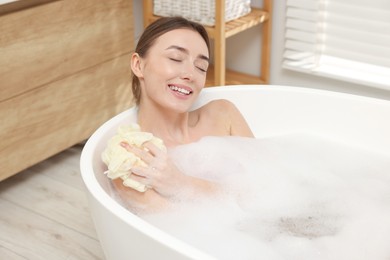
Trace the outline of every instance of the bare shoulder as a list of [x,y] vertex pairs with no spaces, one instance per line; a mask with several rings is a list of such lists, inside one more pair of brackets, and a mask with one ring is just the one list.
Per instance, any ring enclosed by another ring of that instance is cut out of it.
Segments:
[[228,100],[224,99],[216,99],[218,100],[213,100],[206,104],[200,108],[202,116],[206,117],[224,127],[229,135],[253,137],[253,134],[245,119],[239,110],[235,105],[235,104]]
[[208,112],[216,112],[214,113],[224,112],[225,115],[226,113],[227,112],[233,110],[233,111],[237,110],[238,111],[236,107],[231,101],[224,99],[216,99],[218,100],[213,100],[203,106],[203,109],[207,111]]
[[231,115],[235,113],[239,113],[238,109],[236,107],[231,101],[224,99],[216,99],[218,100],[213,100],[207,103],[206,104],[199,108],[199,112],[202,116],[203,118],[207,118],[211,120],[226,121],[230,121],[230,119]]

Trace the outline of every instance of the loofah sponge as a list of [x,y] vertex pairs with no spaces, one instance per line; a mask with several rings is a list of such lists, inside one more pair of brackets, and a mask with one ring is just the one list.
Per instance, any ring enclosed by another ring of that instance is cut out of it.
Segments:
[[162,140],[147,132],[142,132],[138,124],[132,124],[128,126],[120,126],[117,131],[117,134],[112,137],[108,142],[106,149],[102,152],[102,159],[109,169],[105,173],[109,179],[114,179],[121,178],[123,181],[123,185],[144,193],[147,189],[147,186],[129,178],[131,174],[131,168],[135,166],[148,166],[141,159],[121,146],[120,142],[126,142],[131,145],[139,148],[146,149],[142,147],[143,143],[150,141],[158,147],[166,151],[166,148]]

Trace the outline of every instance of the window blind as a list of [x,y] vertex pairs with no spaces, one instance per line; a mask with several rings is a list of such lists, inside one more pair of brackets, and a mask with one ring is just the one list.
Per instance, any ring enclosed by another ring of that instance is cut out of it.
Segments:
[[286,16],[285,47],[283,67],[288,69],[340,79],[357,83],[383,88],[390,90],[390,0],[286,0]]

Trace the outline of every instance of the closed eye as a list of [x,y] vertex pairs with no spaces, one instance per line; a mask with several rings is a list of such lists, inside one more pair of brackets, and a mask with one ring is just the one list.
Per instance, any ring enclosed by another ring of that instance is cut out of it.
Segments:
[[181,62],[181,60],[180,59],[170,58],[169,59],[176,62]]
[[209,66],[208,62],[206,62],[202,60],[198,60],[194,62],[196,63],[194,64],[196,68],[200,70],[202,72],[207,72],[207,70]]
[[207,69],[201,68],[202,67],[197,67],[200,71],[205,72],[207,72]]

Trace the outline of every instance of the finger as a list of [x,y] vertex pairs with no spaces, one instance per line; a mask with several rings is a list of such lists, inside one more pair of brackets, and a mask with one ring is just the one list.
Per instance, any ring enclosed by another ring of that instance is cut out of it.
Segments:
[[153,166],[144,167],[140,166],[134,166],[131,170],[132,173],[140,177],[146,178],[149,179],[154,179],[159,173],[160,172],[158,168]]
[[164,151],[158,147],[153,143],[149,141],[143,144],[143,148],[144,147],[149,150],[150,153],[155,156],[162,156],[160,155],[165,154],[165,151]]
[[146,163],[149,164],[154,158],[152,154],[145,150],[129,144],[130,143],[125,142],[121,142],[120,145],[125,148],[128,152],[130,152],[134,154]]
[[122,141],[121,143],[120,141],[120,145],[128,151],[131,152],[131,146],[126,142]]
[[134,172],[132,169],[132,174],[128,177],[140,183],[145,185],[150,186],[151,182],[151,179],[147,177],[144,170],[136,169]]

